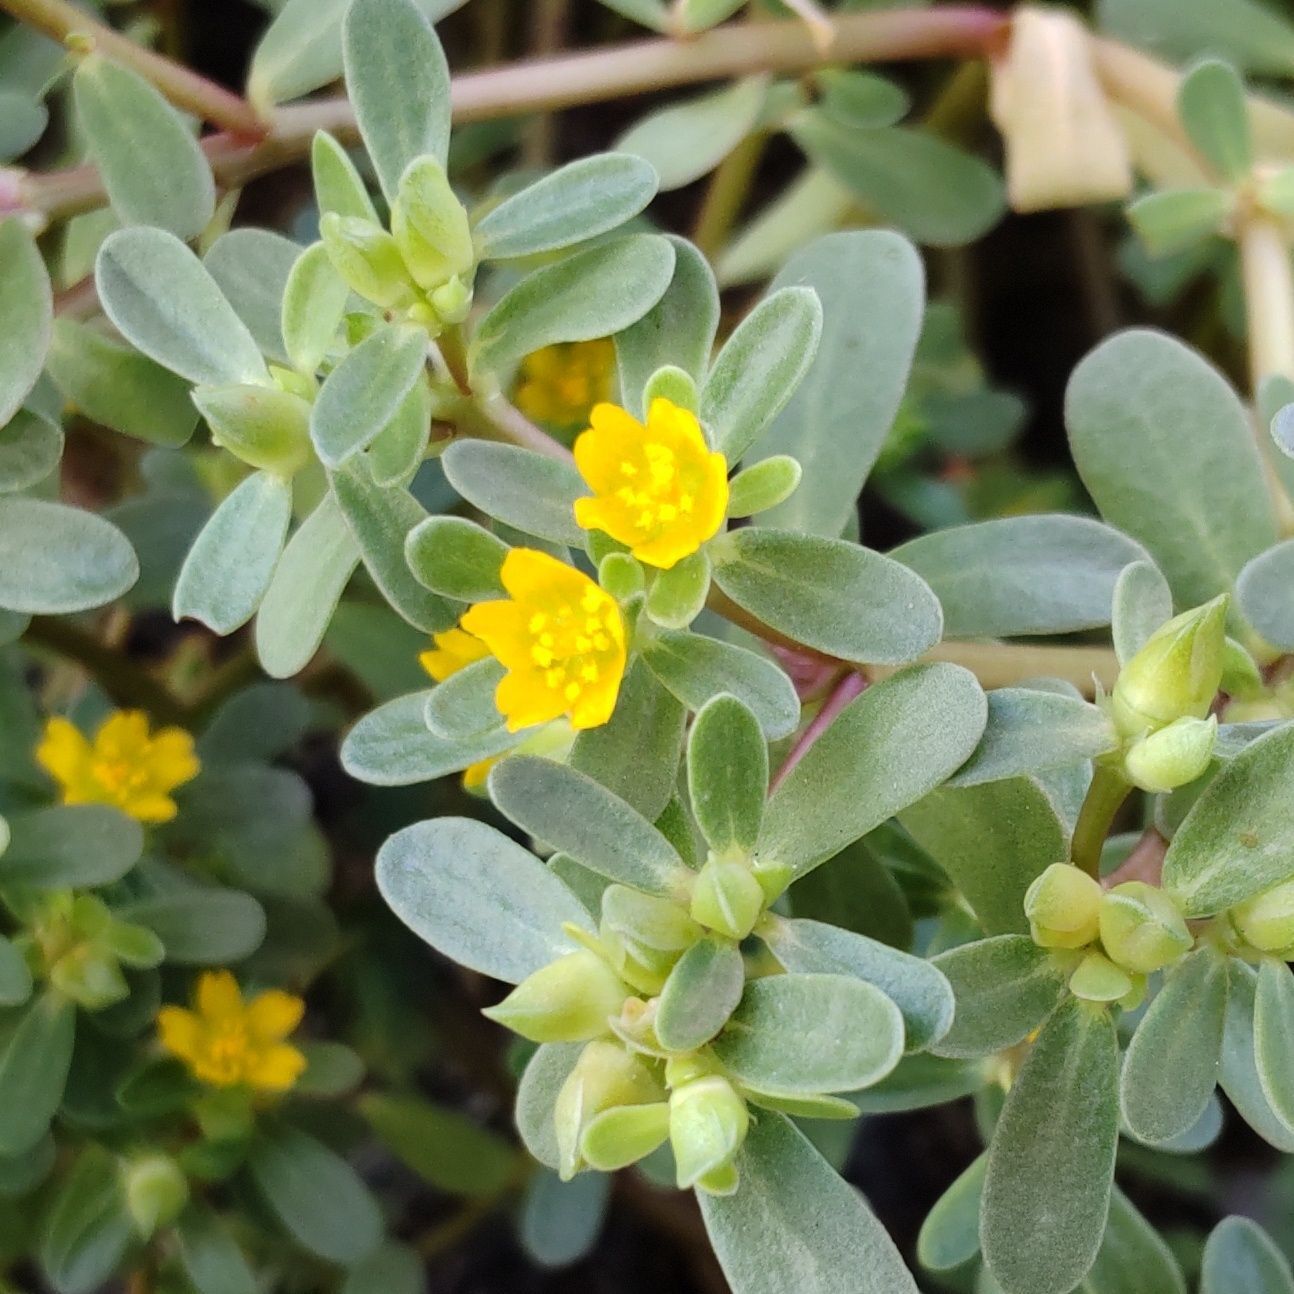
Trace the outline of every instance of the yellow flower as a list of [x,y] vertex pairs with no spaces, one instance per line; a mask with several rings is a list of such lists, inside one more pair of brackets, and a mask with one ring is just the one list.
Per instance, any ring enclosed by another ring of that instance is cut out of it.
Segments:
[[577,467],[594,495],[575,501],[575,519],[582,528],[601,530],[628,547],[639,561],[667,570],[711,539],[722,525],[729,501],[726,461],[722,454],[708,450],[699,422],[692,413],[661,397],[652,400],[645,427],[617,405],[601,404],[592,409],[590,428],[578,437],[573,448]]
[[471,764],[464,771],[462,781],[464,788],[470,791],[479,790],[484,786],[493,767],[503,759],[504,755],[497,755],[482,759]]
[[567,715],[576,730],[599,726],[611,717],[626,663],[625,624],[618,604],[585,574],[542,552],[516,547],[508,553],[501,570],[501,581],[511,598],[475,604],[462,617],[463,628],[482,640],[508,671],[496,689],[495,702],[512,732]]
[[456,627],[433,635],[434,647],[420,654],[419,661],[428,674],[437,682],[441,682],[473,662],[489,656],[489,650],[483,642],[460,628]]
[[615,357],[613,344],[609,339],[551,345],[529,355],[522,362],[513,402],[532,420],[559,426],[583,423],[592,406],[610,397]]
[[150,734],[148,717],[141,711],[117,711],[101,724],[92,743],[69,721],[58,716],[48,720],[36,754],[37,761],[61,786],[63,804],[107,804],[144,823],[161,823],[173,819],[178,809],[169,792],[195,777],[201,768],[189,733],[171,726]]
[[228,970],[203,972],[194,998],[195,1010],[172,1006],[163,1006],[156,1017],[162,1048],[183,1061],[193,1075],[202,1082],[219,1087],[244,1086],[270,1092],[289,1090],[307,1066],[305,1055],[284,1040],[298,1027],[305,1007],[302,999],[278,990],[266,991],[245,1003],[236,979]]

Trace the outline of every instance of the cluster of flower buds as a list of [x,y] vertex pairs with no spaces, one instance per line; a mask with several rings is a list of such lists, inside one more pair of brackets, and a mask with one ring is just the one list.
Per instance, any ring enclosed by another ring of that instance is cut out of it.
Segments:
[[1228,912],[1227,919],[1234,935],[1248,947],[1261,953],[1275,956],[1282,960],[1294,960],[1294,881],[1286,881],[1245,901]]

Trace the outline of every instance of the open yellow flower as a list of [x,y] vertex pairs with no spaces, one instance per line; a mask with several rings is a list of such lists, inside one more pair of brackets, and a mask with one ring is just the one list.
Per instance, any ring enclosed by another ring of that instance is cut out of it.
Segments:
[[162,1048],[181,1060],[199,1081],[218,1087],[244,1086],[266,1092],[281,1092],[291,1088],[307,1066],[305,1055],[285,1041],[301,1022],[305,1003],[299,998],[279,990],[268,990],[245,1002],[235,977],[227,970],[204,972],[199,980],[192,1010],[173,1006],[162,1007],[156,1019]]
[[142,711],[117,711],[101,724],[92,743],[69,721],[60,717],[49,718],[35,756],[40,764],[60,785],[64,804],[107,804],[144,823],[161,823],[173,819],[178,809],[169,792],[196,776],[200,769],[190,734],[172,726],[150,734],[149,719]]
[[494,701],[513,732],[566,715],[577,730],[605,724],[613,712],[626,663],[626,637],[624,620],[617,602],[580,571],[542,552],[516,547],[505,558],[500,575],[509,598],[474,604],[462,617],[463,628],[483,641],[508,672],[497,687]]
[[592,406],[610,397],[615,360],[614,343],[605,339],[551,345],[529,355],[522,362],[514,397],[517,407],[531,419],[556,426],[578,425],[586,419]]
[[575,519],[582,528],[601,530],[629,548],[636,559],[654,567],[668,569],[697,550],[720,530],[730,500],[725,456],[709,450],[697,417],[663,397],[652,400],[645,426],[620,407],[603,403],[592,409],[589,428],[574,443],[575,463],[594,496],[575,501]]
[[442,682],[468,665],[489,655],[490,651],[482,641],[457,626],[433,635],[433,647],[419,655],[419,662],[430,676],[437,682]]

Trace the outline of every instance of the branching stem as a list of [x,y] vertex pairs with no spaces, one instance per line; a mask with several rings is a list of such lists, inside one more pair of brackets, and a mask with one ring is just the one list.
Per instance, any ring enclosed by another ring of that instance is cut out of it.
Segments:
[[1131,791],[1132,787],[1114,767],[1097,763],[1091,785],[1081,808],[1074,832],[1072,844],[1072,862],[1095,879],[1099,879],[1102,849],[1116,815]]

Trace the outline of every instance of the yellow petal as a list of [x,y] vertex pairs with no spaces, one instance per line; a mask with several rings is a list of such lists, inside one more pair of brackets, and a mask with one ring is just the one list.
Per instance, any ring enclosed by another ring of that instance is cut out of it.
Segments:
[[177,1006],[164,1006],[158,1011],[157,1020],[159,1040],[163,1048],[180,1059],[191,1062],[199,1052],[202,1025],[199,1017],[191,1011]]
[[96,754],[103,758],[115,760],[133,760],[143,754],[149,739],[148,717],[141,711],[117,711],[104,720],[96,733],[94,745]]
[[123,812],[140,822],[158,824],[170,821],[177,815],[177,805],[169,796],[161,793],[141,793],[127,796],[122,800],[119,806]]
[[155,786],[162,790],[170,790],[194,778],[200,770],[200,762],[195,755],[193,738],[184,730],[174,727],[161,729],[153,738],[149,755],[149,760]]
[[462,621],[469,631],[483,641],[494,656],[506,666],[523,665],[529,662],[530,639],[526,631],[526,612],[513,601],[497,600],[473,605],[462,617]]
[[49,774],[66,787],[78,782],[84,777],[86,765],[90,755],[90,745],[82,733],[67,719],[56,716],[47,720],[42,739],[35,751],[36,760]]
[[284,1091],[290,1088],[305,1070],[307,1062],[305,1057],[298,1049],[283,1043],[270,1047],[250,1057],[246,1069],[246,1080],[251,1086],[268,1091]]
[[243,1010],[242,993],[234,976],[229,970],[205,971],[199,979],[196,996],[197,1009],[203,1018],[211,1022],[226,1021],[241,1017]]
[[290,1035],[299,1025],[304,1013],[303,999],[279,990],[268,990],[257,995],[246,1007],[246,1018],[248,1029],[255,1040],[261,1043],[278,1042]]
[[533,671],[514,671],[505,676],[496,688],[495,705],[505,717],[508,731],[515,732],[557,718],[565,712],[565,704],[560,694],[544,686],[541,677]]

